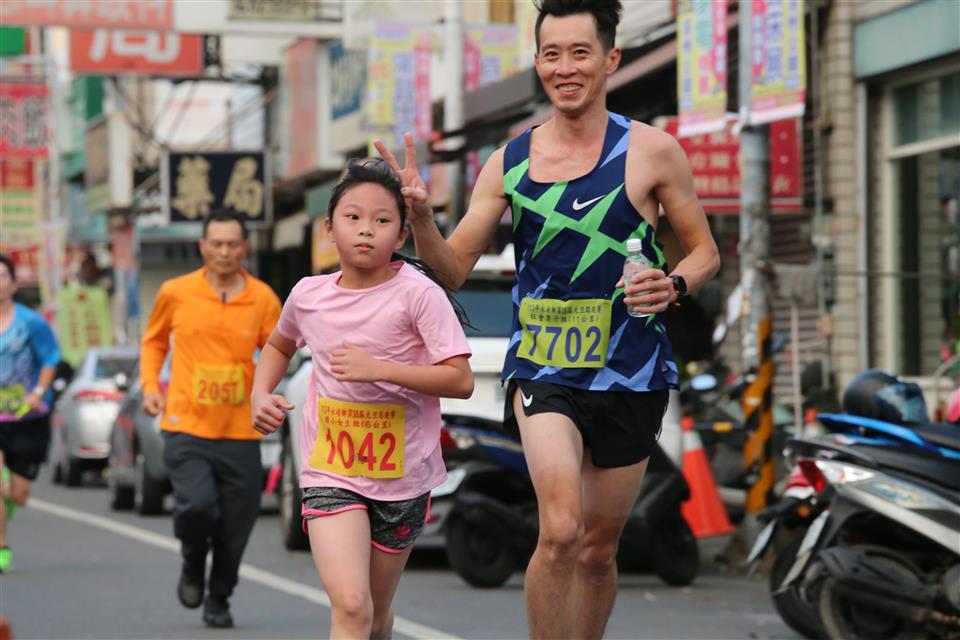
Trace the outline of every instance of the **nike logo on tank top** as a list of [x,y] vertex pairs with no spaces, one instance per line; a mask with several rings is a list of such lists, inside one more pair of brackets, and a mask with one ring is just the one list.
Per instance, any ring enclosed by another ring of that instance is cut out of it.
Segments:
[[614,288],[622,274],[628,238],[640,238],[645,258],[666,271],[666,262],[653,228],[628,200],[625,187],[625,168],[632,121],[610,112],[600,159],[589,173],[573,180],[550,183],[536,182],[529,177],[531,128],[507,144],[504,155],[504,191],[512,211],[516,270],[516,280],[513,290],[513,330],[502,374],[504,381],[512,378],[544,381],[587,390],[646,391],[676,388],[679,377],[665,329],[657,316],[631,317],[623,301],[623,288]]

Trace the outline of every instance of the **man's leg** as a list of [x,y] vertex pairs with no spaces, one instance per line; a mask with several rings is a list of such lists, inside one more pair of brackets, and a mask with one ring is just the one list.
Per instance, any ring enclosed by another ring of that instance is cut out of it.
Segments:
[[173,518],[174,534],[181,542],[181,552],[183,560],[183,576],[194,586],[199,585],[199,595],[191,594],[184,606],[196,607],[202,598],[205,564],[210,542],[220,515],[213,469],[204,449],[205,441],[183,433],[164,433],[164,457],[173,490],[174,500]]
[[583,452],[582,438],[573,422],[560,413],[545,413],[528,416],[524,415],[520,394],[516,392],[513,402],[527,463],[537,496],[540,528],[538,543],[525,575],[525,597],[531,638],[568,638],[573,635],[575,614],[573,581],[582,534],[580,469]]
[[648,460],[630,466],[614,468],[599,468],[594,466],[588,454],[583,457],[582,478],[584,525],[584,538],[577,564],[577,577],[578,605],[575,638],[601,638],[613,607],[617,592],[617,575],[616,558],[621,533],[639,494]]
[[212,537],[213,560],[209,583],[209,595],[227,598],[231,595],[236,584],[243,553],[259,513],[262,485],[262,473],[259,441],[237,441],[223,440],[211,442],[220,516]]

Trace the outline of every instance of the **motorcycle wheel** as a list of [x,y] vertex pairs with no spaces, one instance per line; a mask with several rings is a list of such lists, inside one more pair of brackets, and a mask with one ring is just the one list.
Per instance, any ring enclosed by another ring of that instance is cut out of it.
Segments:
[[510,577],[518,567],[518,561],[513,551],[505,541],[480,528],[468,524],[463,518],[454,516],[446,523],[446,555],[454,569],[469,585],[480,588],[493,588],[502,586]]
[[699,550],[696,538],[679,510],[677,511],[657,523],[651,533],[651,543],[650,556],[653,571],[669,586],[687,586],[693,582],[699,572]]
[[[785,592],[779,595],[771,595],[774,606],[777,612],[786,624],[793,630],[807,638],[814,639],[821,637],[816,602],[808,602],[801,590],[801,582],[797,581]],[[769,586],[771,594],[777,591],[795,561],[797,552],[802,542],[802,535],[785,547],[776,557],[769,575]]]
[[[842,595],[837,589],[836,580],[829,575],[824,581],[819,596],[819,613],[825,636],[831,640],[910,640],[924,636],[922,627],[910,620],[896,615],[892,615],[881,607],[872,607]],[[872,554],[875,560],[894,570],[912,578],[920,578],[910,566],[887,553]]]

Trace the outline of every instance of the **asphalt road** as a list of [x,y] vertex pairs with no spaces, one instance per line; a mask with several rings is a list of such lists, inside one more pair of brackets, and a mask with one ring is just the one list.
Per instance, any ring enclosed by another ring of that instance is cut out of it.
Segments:
[[[205,629],[198,611],[180,607],[174,594],[180,564],[169,515],[150,518],[110,511],[102,485],[71,489],[51,485],[47,468],[35,486],[33,505],[18,512],[9,530],[9,541],[15,554],[13,571],[0,576],[0,613],[11,621],[14,638],[84,638],[123,639],[183,638],[316,638],[328,635],[329,610],[308,552],[288,552],[281,546],[276,515],[267,511],[258,522],[246,554],[239,585],[231,602],[237,627],[229,631]],[[707,569],[690,588],[668,588],[653,575],[631,574],[621,576],[621,591],[607,631],[607,638],[799,638],[775,615],[762,577],[752,580]],[[395,599],[396,638],[526,638],[521,574],[516,574],[503,589],[479,590],[467,586],[446,564],[441,551],[416,550]]]

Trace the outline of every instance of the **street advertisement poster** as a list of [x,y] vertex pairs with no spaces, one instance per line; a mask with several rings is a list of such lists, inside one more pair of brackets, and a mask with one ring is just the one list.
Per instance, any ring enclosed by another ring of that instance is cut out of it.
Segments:
[[107,74],[111,75],[122,74],[152,75],[170,77],[197,77],[204,68],[203,36],[169,32],[98,29],[93,30],[73,29],[70,33],[70,69],[77,73]]
[[288,98],[286,102],[289,126],[286,131],[289,139],[286,175],[292,177],[301,175],[316,168],[319,161],[319,149],[317,99],[318,91],[318,41],[311,38],[301,38],[284,52],[284,83],[288,90]]
[[239,214],[251,228],[260,228],[269,225],[272,219],[270,181],[270,173],[266,165],[266,157],[263,151],[231,151],[227,152],[165,152],[161,161],[161,184],[164,214],[170,224],[199,223],[212,211],[229,210]]
[[[511,75],[519,70],[517,42],[519,29],[514,25],[475,25],[466,27],[464,31],[464,82],[466,91],[470,92]],[[480,151],[469,151],[465,159],[466,169],[465,181],[468,192],[472,191],[484,160]],[[485,152],[487,158],[491,153]]]
[[18,285],[35,286],[39,284],[40,276],[41,250],[40,234],[36,231],[14,236],[6,235],[0,242],[0,253],[9,256],[16,268]]
[[726,126],[727,90],[727,27],[726,22],[727,0],[680,0],[677,10],[677,36],[678,40],[677,71],[680,138],[719,131]]
[[416,139],[427,139],[432,131],[432,103],[430,91],[430,68],[434,42],[434,31],[430,25],[400,22],[378,22],[375,26],[368,53],[367,98],[367,128],[376,135],[385,135],[390,146],[402,147],[404,132],[412,132]]
[[83,28],[103,27],[124,29],[171,30],[174,23],[174,0],[3,0],[0,4],[0,23],[6,25],[29,26],[54,26],[59,25]]
[[92,347],[110,345],[113,341],[112,325],[108,293],[103,287],[94,287],[70,285],[61,289],[58,296],[59,344],[63,360],[75,367],[79,365],[88,350]]
[[0,157],[7,158],[17,157],[21,158],[46,157],[47,153],[49,93],[47,85],[41,82],[32,82],[0,81]]
[[[740,172],[739,163],[740,141],[728,128],[721,131],[679,139],[680,144],[687,156],[692,170],[695,190],[705,212],[737,214],[740,210]],[[798,119],[771,122],[769,137],[771,211],[776,214],[802,211],[801,144]],[[678,138],[679,118],[673,117],[666,120],[665,130]],[[727,123],[733,125],[732,117]]]
[[0,236],[36,230],[41,219],[41,205],[42,192],[39,184],[41,171],[32,158],[0,157]]
[[360,110],[362,106],[367,80],[367,59],[365,53],[349,51],[345,49],[342,43],[336,42],[330,46],[331,104],[331,116],[334,121],[348,116]]
[[804,0],[753,0],[752,65],[752,91],[749,123],[755,125],[802,116],[804,112],[806,85],[804,18]]

